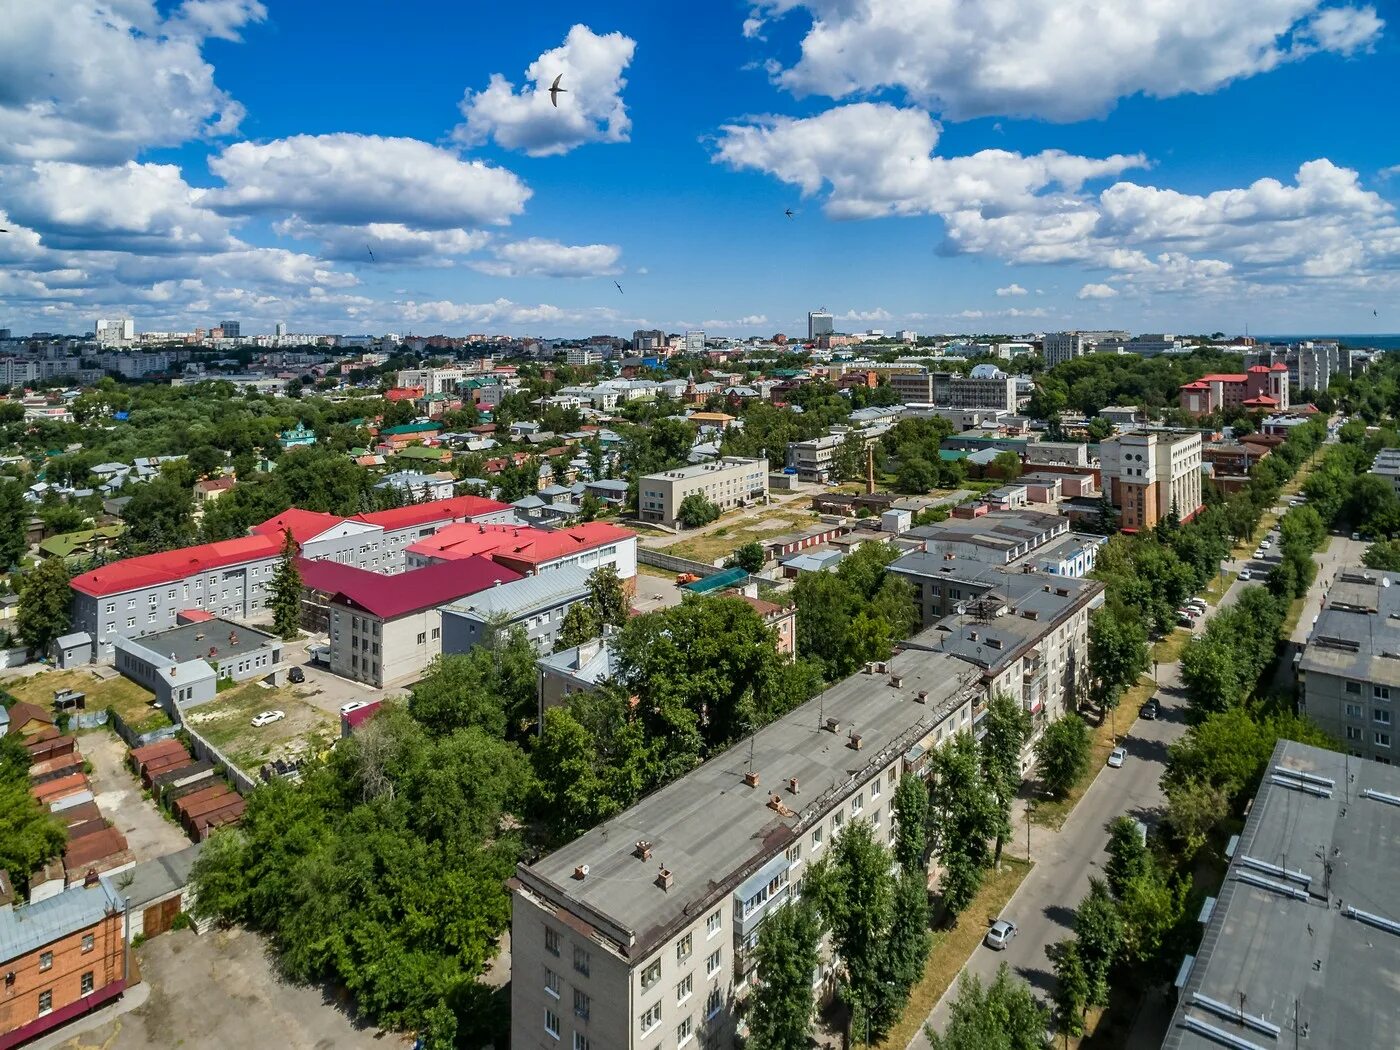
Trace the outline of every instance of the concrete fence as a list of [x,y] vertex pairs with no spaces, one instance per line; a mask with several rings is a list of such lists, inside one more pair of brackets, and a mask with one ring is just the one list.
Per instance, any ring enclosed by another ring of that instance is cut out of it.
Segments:
[[69,716],[69,729],[92,729],[108,724],[109,720],[109,709],[105,709],[90,711],[86,710],[73,712]]
[[639,546],[637,550],[637,558],[640,563],[678,573],[691,573],[703,577],[713,576],[722,570],[721,566],[670,555]]
[[108,708],[106,722],[129,747],[133,749],[153,743],[174,738],[178,732],[179,727],[174,725],[139,734],[121,718],[114,709]]
[[241,795],[248,795],[259,783],[239,767],[223,752],[186,724],[185,731],[190,741],[190,749],[195,759],[209,761],[224,768],[225,774],[232,785]]

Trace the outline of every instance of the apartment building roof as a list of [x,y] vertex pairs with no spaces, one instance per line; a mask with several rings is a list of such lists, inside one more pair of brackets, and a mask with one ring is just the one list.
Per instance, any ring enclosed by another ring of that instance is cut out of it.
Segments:
[[556,606],[566,600],[576,600],[589,594],[588,578],[591,572],[580,567],[568,567],[518,579],[470,595],[447,605],[444,611],[488,622],[497,617],[513,619]]
[[280,542],[287,531],[291,531],[294,541],[299,545],[303,545],[316,537],[342,523],[345,519],[325,512],[315,512],[293,507],[253,527],[252,531],[257,534],[276,538]]
[[472,595],[482,590],[521,579],[521,574],[483,557],[475,556],[391,575],[386,575],[326,560],[297,559],[304,587],[332,594],[332,599],[356,607],[384,619],[390,619]]
[[[976,674],[948,654],[909,650],[895,655],[878,677],[860,673],[843,681],[561,849],[516,872],[521,886],[557,901],[619,945],[620,952],[635,962],[644,958],[683,925],[694,921],[862,784],[929,733],[971,696]],[[671,875],[668,889],[658,884],[658,870],[664,867]],[[838,720],[838,732],[827,730],[823,717]],[[745,783],[748,770],[758,773],[757,787]],[[860,749],[850,747],[850,731],[859,733]],[[639,841],[649,844],[648,859],[640,859]]]
[[162,657],[169,657],[172,663],[181,664],[197,660],[215,659],[222,660],[255,652],[269,646],[281,644],[278,637],[220,618],[209,621],[187,624],[143,636],[120,640],[120,644],[138,646]]
[[905,554],[889,565],[889,570],[905,575],[935,579],[978,586],[996,586],[1006,574],[998,567],[970,559],[945,556],[916,549]]
[[548,530],[526,526],[480,524],[462,524],[450,526],[409,546],[407,552],[442,560],[467,558],[478,555],[507,558],[514,562],[537,565],[634,537],[636,533],[605,522],[592,522],[561,529]]
[[1162,1050],[1198,1050],[1293,1045],[1328,1047],[1394,1046],[1400,1003],[1394,991],[1400,979],[1400,885],[1393,876],[1400,861],[1400,769],[1282,739],[1274,749],[1193,960],[1181,970],[1176,1010]]
[[1400,574],[1359,568],[1342,569],[1328,593],[1326,605],[1320,612],[1299,663],[1301,674],[1317,673],[1384,685],[1400,686]]
[[594,639],[580,645],[544,656],[537,660],[537,665],[542,669],[583,683],[594,684],[613,677],[617,672],[619,664],[617,651],[606,639]]
[[20,957],[56,940],[97,924],[107,915],[121,912],[123,908],[121,900],[106,879],[99,878],[94,886],[71,886],[63,892],[39,902],[0,909],[0,960],[9,961]]
[[681,480],[699,477],[727,469],[734,469],[746,467],[761,467],[766,474],[767,466],[764,460],[735,457],[725,457],[719,460],[679,467],[643,476],[644,480],[652,478],[660,479]]
[[121,560],[76,576],[71,581],[72,588],[85,594],[100,597],[176,581],[201,572],[275,556],[281,549],[280,541],[269,536],[253,535],[160,553]]
[[1033,543],[1054,530],[1067,528],[1068,520],[1057,514],[1028,511],[1002,511],[989,513],[975,518],[949,518],[943,521],[909,530],[904,536],[929,542],[966,543],[997,551],[1010,551],[1029,542]]
[[467,519],[510,510],[509,505],[479,496],[463,495],[399,508],[359,515],[352,519],[381,527],[388,532],[450,518],[462,518]]

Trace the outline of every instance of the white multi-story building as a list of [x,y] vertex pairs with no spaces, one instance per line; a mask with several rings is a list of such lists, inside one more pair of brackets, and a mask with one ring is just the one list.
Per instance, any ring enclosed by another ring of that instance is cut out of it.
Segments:
[[806,867],[823,856],[848,822],[866,821],[882,844],[894,839],[893,798],[902,774],[926,775],[931,750],[972,728],[980,697],[978,670],[948,653],[909,650],[844,681],[546,858],[518,867],[513,881],[511,1050],[666,1050],[733,1047],[741,1000],[750,992],[758,933],[767,916],[800,893]]
[[1084,335],[1078,332],[1045,333],[1042,340],[1042,354],[1046,368],[1050,368],[1083,355],[1092,349],[1091,345],[1086,343]]
[[589,346],[571,347],[566,350],[566,364],[575,367],[586,367],[601,363],[603,355],[596,349]]
[[467,375],[465,369],[454,367],[400,370],[397,374],[396,383],[398,387],[423,389],[426,395],[455,392]]
[[684,349],[686,353],[703,353],[705,350],[705,342],[706,338],[704,330],[692,330],[686,332],[684,336]]
[[1126,432],[1100,442],[1102,488],[1120,514],[1120,527],[1126,531],[1148,529],[1175,510],[1182,521],[1190,520],[1202,506],[1201,483],[1202,444],[1201,433],[1194,431],[1143,430]]
[[768,464],[766,460],[725,457],[717,461],[702,463],[643,476],[639,481],[639,520],[659,522],[670,527],[677,526],[680,505],[688,495],[699,494],[723,510],[766,500],[768,495]]
[[100,319],[96,322],[95,337],[100,345],[117,345],[130,343],[135,340],[134,320],[130,318],[121,318],[116,320]]

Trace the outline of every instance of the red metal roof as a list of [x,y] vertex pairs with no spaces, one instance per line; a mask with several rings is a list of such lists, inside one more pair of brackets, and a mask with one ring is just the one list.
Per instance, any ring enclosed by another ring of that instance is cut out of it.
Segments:
[[1281,362],[1277,362],[1272,366],[1271,371],[1278,372],[1280,371],[1287,372],[1288,368],[1286,364]]
[[1211,374],[1203,376],[1200,381],[1205,382],[1240,383],[1246,382],[1247,376],[1243,373],[1230,373],[1228,374]]
[[478,516],[510,510],[509,505],[478,496],[466,495],[389,510],[358,515],[354,520],[380,526],[386,532],[447,519],[470,519]]
[[556,530],[545,530],[532,527],[482,524],[450,526],[408,547],[407,551],[438,559],[461,559],[484,555],[535,565],[556,560],[586,550],[634,537],[636,533],[604,522],[593,522]]
[[257,534],[275,538],[281,543],[286,531],[290,530],[297,544],[302,545],[319,535],[342,523],[344,519],[328,513],[309,511],[298,508],[289,508],[288,510],[254,527],[252,531]]
[[332,601],[342,601],[386,620],[473,594],[499,583],[511,582],[523,578],[521,574],[483,557],[474,557],[430,566],[394,575],[384,575],[330,561],[299,559],[298,564],[304,586],[333,594]]
[[180,580],[207,570],[254,561],[277,555],[281,546],[279,541],[266,536],[255,535],[122,560],[76,576],[71,582],[73,589],[99,597]]

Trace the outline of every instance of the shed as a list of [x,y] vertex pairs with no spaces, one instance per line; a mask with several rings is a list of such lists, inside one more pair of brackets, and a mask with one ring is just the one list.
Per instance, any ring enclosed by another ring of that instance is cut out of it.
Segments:
[[179,741],[173,738],[134,748],[130,753],[130,763],[134,772],[141,773],[143,764],[150,759],[159,756],[179,752],[185,752],[185,746]]
[[93,659],[93,648],[91,636],[86,632],[76,632],[59,637],[52,643],[52,654],[56,668],[65,669],[90,664]]
[[25,737],[30,737],[54,726],[54,717],[48,712],[34,704],[24,701],[15,702],[9,709],[10,723],[9,731]]
[[196,761],[155,775],[151,780],[151,792],[157,800],[164,799],[169,789],[196,784],[211,779],[214,775],[214,764],[207,761]]
[[69,753],[31,764],[29,771],[29,777],[32,785],[38,786],[77,772],[81,772],[83,761],[82,755],[75,753]]
[[206,800],[229,790],[226,784],[220,780],[213,784],[203,786],[198,790],[182,796],[175,801],[171,808],[175,815],[183,821],[191,807],[196,807]]
[[36,764],[54,759],[63,756],[75,754],[77,750],[74,737],[67,735],[54,735],[43,739],[31,739],[27,743],[31,764]]
[[90,790],[90,786],[86,775],[81,772],[76,772],[44,784],[31,787],[30,794],[47,806],[54,801],[74,792]]
[[192,820],[189,830],[199,843],[205,841],[215,828],[238,822],[246,809],[246,800],[235,794],[225,805],[216,810],[201,815]]
[[189,886],[189,872],[202,850],[202,844],[197,843],[180,851],[137,864],[130,871],[129,880],[122,891],[129,904],[127,935],[129,939],[139,935],[150,938],[170,929],[176,915],[191,910],[192,896]]
[[696,594],[707,594],[743,583],[749,575],[744,568],[734,567],[685,585],[683,589]]

